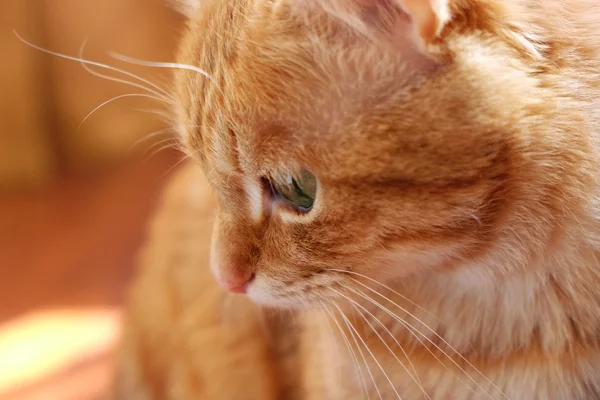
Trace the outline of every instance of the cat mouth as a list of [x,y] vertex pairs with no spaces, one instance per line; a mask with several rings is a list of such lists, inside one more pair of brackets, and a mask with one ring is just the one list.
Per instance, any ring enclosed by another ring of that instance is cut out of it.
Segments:
[[[321,307],[324,302],[328,302],[339,298],[339,292],[340,284],[335,280],[323,282],[284,283],[273,279],[262,279],[258,276],[247,288],[246,293],[250,300],[258,304],[269,306],[285,308],[312,308]],[[333,287],[339,287],[335,290]]]

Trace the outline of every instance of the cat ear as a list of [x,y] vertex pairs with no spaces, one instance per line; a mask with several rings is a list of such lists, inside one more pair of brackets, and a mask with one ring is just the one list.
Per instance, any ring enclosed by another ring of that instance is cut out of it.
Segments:
[[395,0],[404,12],[406,12],[410,17],[416,31],[421,39],[425,42],[429,42],[439,35],[444,26],[450,18],[449,7],[449,0]]
[[184,15],[189,17],[193,15],[197,12],[200,7],[200,0],[168,0],[170,5],[176,10]]
[[446,23],[450,20],[450,2],[455,0],[319,0],[326,10],[349,23],[356,28],[363,31],[367,27],[374,28],[380,31],[389,29],[390,33],[399,32],[406,32],[405,28],[410,28],[415,34],[414,38],[422,44],[431,42],[438,37]]

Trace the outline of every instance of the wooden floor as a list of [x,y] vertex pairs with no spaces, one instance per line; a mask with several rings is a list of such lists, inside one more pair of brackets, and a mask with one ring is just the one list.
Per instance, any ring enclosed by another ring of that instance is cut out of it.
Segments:
[[22,193],[0,193],[0,400],[79,400],[98,399],[106,390],[111,374],[111,357],[119,331],[120,311],[126,289],[131,279],[136,250],[144,238],[146,224],[160,192],[179,156],[173,153],[162,153],[149,160],[136,161],[108,173],[93,177],[65,179],[53,186],[38,191]]

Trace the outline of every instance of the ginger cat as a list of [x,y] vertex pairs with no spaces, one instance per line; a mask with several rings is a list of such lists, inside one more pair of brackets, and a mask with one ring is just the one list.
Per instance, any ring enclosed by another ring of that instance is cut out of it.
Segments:
[[177,62],[190,66],[175,73],[176,115],[181,142],[195,162],[184,167],[167,190],[163,206],[155,220],[127,314],[117,382],[118,399],[182,399],[403,399],[460,400],[464,399],[575,400],[600,399],[600,2],[592,0],[190,0],[179,5],[190,17]]

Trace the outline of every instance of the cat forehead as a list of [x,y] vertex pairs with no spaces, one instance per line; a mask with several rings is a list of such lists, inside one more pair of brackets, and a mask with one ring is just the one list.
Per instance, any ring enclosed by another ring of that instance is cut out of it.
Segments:
[[268,42],[249,41],[240,44],[240,50],[234,63],[222,65],[223,71],[227,109],[233,113],[235,123],[244,124],[253,123],[257,126],[256,130],[274,136],[298,132],[310,132],[329,133],[342,130],[355,122],[358,116],[363,115],[375,106],[384,107],[385,103],[406,97],[410,90],[420,83],[417,71],[396,54],[371,45],[366,42],[351,48],[339,43],[317,44],[297,40],[289,43],[278,42],[277,47]]
[[[191,21],[181,54],[182,62],[200,67],[218,81],[226,95],[225,101],[230,109],[260,108],[261,112],[273,110],[279,114],[320,117],[319,125],[339,115],[341,111],[348,111],[366,101],[373,103],[376,97],[395,91],[407,90],[418,81],[418,77],[431,69],[432,61],[425,57],[406,40],[400,40],[393,49],[385,43],[374,41],[358,33],[339,20],[330,16],[315,4],[300,7],[289,1],[241,0],[227,1],[205,0],[201,10]],[[193,97],[194,101],[209,104],[216,100],[209,83],[186,79],[179,81],[197,91]]]
[[[302,80],[304,85],[310,81],[317,85],[337,80],[337,86],[344,87],[357,86],[358,83],[393,75],[397,81],[400,71],[404,76],[411,69],[401,68],[409,63],[415,73],[432,63],[402,37],[393,49],[386,44],[367,38],[337,19],[330,16],[315,5],[300,7],[286,1],[277,2],[269,1],[235,0],[228,2],[206,0],[202,10],[194,20],[187,36],[195,36],[197,40],[187,40],[194,47],[199,47],[187,61],[208,71],[222,74],[226,84],[239,78],[234,85],[239,86],[244,83],[256,84],[269,81],[275,82],[283,92],[293,83]],[[408,32],[399,32],[400,35],[408,36]]]
[[178,100],[186,114],[185,123],[195,126],[199,120],[205,132],[230,127],[236,130],[245,129],[249,134],[243,136],[249,140],[257,135],[283,141],[301,132],[304,136],[293,140],[303,139],[308,133],[323,134],[344,130],[343,125],[353,124],[357,116],[384,98],[399,96],[408,89],[411,72],[396,55],[366,44],[348,47],[338,42],[326,47],[308,40],[303,35],[284,37],[274,41],[266,35],[258,34],[249,29],[240,36],[227,37],[226,26],[218,36],[207,33],[206,41],[190,48],[183,62],[200,67],[210,75],[211,80],[192,71],[181,71],[178,87],[180,94]]

